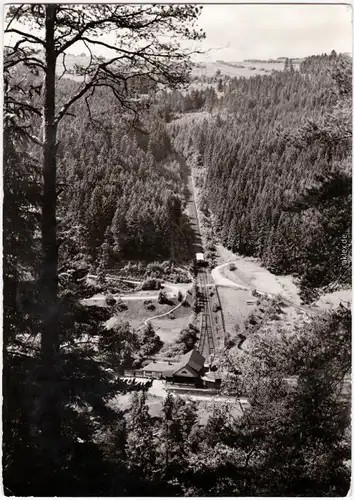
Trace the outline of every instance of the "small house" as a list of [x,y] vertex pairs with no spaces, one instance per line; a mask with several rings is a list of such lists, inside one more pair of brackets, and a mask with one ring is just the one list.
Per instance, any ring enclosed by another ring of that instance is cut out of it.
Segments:
[[203,387],[208,388],[219,389],[221,385],[221,381],[222,379],[221,374],[217,371],[207,371],[201,378],[201,379],[203,383]]
[[193,349],[181,357],[181,359],[178,363],[154,361],[150,363],[141,370],[143,376],[158,378],[163,378],[169,381],[185,383],[195,383],[200,379],[204,366],[205,358],[197,351]]

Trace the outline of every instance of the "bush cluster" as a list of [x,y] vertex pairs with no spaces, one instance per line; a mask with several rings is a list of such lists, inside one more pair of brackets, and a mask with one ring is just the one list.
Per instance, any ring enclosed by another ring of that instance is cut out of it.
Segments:
[[144,281],[141,286],[141,290],[160,290],[161,286],[161,280],[153,278],[149,278],[145,280]]

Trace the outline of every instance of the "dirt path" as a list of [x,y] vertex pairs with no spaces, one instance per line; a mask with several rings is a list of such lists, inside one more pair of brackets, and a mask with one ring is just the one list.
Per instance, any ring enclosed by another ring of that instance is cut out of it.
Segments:
[[[112,298],[118,299],[122,299],[122,301],[149,300],[158,300],[158,294],[152,294],[148,291],[143,291],[140,293],[133,292],[132,294],[114,294]],[[171,290],[166,293],[168,299],[177,298],[179,290],[184,296],[191,287],[191,283],[186,283],[176,284],[165,282],[162,289],[164,290]],[[82,299],[82,304],[87,305],[96,305],[104,302],[107,294],[99,293],[87,299]],[[140,284],[142,282],[133,282],[129,280],[125,280],[136,284]]]
[[186,299],[186,292],[183,296],[181,301],[175,306],[170,310],[157,316],[151,317],[145,320],[144,323],[146,325],[150,322],[156,319],[164,317],[172,313],[176,310],[182,306],[182,302]]

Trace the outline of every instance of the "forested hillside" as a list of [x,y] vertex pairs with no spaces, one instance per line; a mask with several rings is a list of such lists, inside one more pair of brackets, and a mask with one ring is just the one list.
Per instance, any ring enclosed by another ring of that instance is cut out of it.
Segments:
[[60,210],[63,215],[63,226],[69,229],[75,226],[82,239],[76,237],[73,242],[68,233],[64,233],[63,247],[69,251],[69,245],[73,245],[71,256],[81,253],[83,243],[90,261],[100,263],[105,267],[114,267],[122,261],[132,259],[150,260],[167,258],[185,260],[190,258],[190,235],[187,221],[183,213],[183,179],[179,164],[176,160],[163,122],[157,116],[141,114],[140,128],[129,127],[117,108],[111,106],[107,98],[107,92],[101,91],[90,104],[91,117],[84,102],[75,111],[75,118],[67,117],[59,131],[59,180],[64,182],[65,188],[60,199]]
[[[299,278],[303,300],[311,301],[317,292],[349,284],[351,235],[351,67],[348,59],[338,55],[308,57],[295,69],[286,57],[283,70],[248,78],[225,78],[219,73],[203,81],[191,80],[191,46],[204,40],[205,32],[196,25],[202,9],[194,4],[49,4],[9,5],[6,14],[6,48],[4,56],[4,99],[3,414],[3,479],[5,496],[117,497],[260,496],[346,496],[350,487],[350,425],[351,309],[345,304],[324,312],[312,305],[294,304],[269,287],[263,295],[245,273],[244,287],[226,278],[238,269],[233,261],[219,266],[219,282],[209,268],[215,265],[220,242],[237,253],[254,256],[276,273],[290,273]],[[66,68],[65,56],[81,50],[85,46],[86,58],[79,56],[74,75]],[[231,325],[224,320],[225,304],[241,312]],[[96,55],[103,46],[111,52],[106,58]]]
[[334,283],[349,284],[351,279],[350,262],[351,216],[351,64],[348,59],[333,53],[329,56],[313,56],[304,60],[299,71],[275,72],[271,75],[232,79],[224,87],[224,93],[213,112],[218,114],[217,119],[203,116],[199,123],[193,120],[193,136],[185,123],[170,124],[175,146],[188,157],[195,156],[198,164],[206,167],[207,173],[203,187],[204,201],[216,218],[215,228],[222,243],[232,250],[245,255],[257,256],[273,272],[299,276],[305,299],[313,297],[313,289],[329,286]]
[[[171,260],[189,261],[192,254],[191,232],[187,218],[183,213],[184,199],[184,178],[166,131],[164,122],[156,112],[141,111],[138,123],[129,124],[126,113],[122,115],[120,107],[111,104],[107,90],[100,90],[87,106],[85,102],[76,104],[72,116],[65,117],[58,131],[58,182],[59,186],[58,211],[60,222],[59,230],[60,240],[59,253],[61,266],[73,261],[80,265],[104,268],[118,267],[127,260]],[[75,90],[76,84],[67,79],[58,82],[61,99]],[[37,153],[36,146],[27,142],[21,146],[31,158]]]

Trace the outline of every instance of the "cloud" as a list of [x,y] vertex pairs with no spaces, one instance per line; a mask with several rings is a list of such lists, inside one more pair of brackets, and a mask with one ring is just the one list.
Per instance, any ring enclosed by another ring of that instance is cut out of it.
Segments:
[[[215,56],[220,59],[235,60],[250,58],[266,58],[286,56],[293,57],[302,57],[313,54],[329,52],[333,49],[339,52],[352,52],[352,14],[349,6],[341,5],[220,5],[213,5],[204,5],[199,24],[205,30],[207,38],[203,44],[203,48],[220,49],[215,52]],[[209,59],[215,57],[208,55]]]

